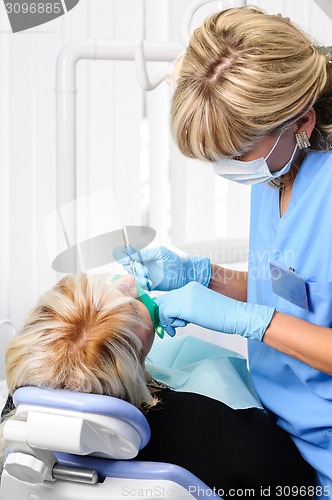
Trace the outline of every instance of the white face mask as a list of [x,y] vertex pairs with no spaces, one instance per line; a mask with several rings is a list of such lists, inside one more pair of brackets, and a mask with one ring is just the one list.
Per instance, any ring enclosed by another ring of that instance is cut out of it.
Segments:
[[290,159],[284,167],[276,172],[272,173],[270,171],[266,161],[272,153],[280,140],[281,134],[280,134],[276,142],[269,153],[265,158],[262,157],[258,159],[246,162],[233,159],[223,159],[213,165],[213,169],[216,174],[227,179],[243,184],[255,184],[270,181],[286,173],[290,170],[291,165],[297,149],[297,144],[296,144]]

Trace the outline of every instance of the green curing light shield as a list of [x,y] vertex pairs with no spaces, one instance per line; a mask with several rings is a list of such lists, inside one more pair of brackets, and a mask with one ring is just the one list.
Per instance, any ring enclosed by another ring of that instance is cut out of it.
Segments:
[[138,295],[139,300],[144,304],[148,311],[150,315],[155,331],[160,338],[163,338],[165,334],[164,330],[160,323],[159,312],[159,306],[155,303],[154,299],[149,296],[136,281],[136,287]]

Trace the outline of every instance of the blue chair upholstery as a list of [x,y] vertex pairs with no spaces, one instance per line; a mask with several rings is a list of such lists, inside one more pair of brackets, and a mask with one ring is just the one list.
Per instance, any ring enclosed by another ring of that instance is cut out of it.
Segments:
[[[11,448],[6,459],[1,484],[1,500],[44,498],[51,500],[68,500],[128,498],[207,498],[220,498],[217,494],[190,472],[177,465],[153,462],[142,462],[131,459],[117,460],[117,445],[121,456],[123,445],[121,432],[126,439],[127,427],[137,439],[133,448],[137,453],[148,443],[151,434],[148,422],[142,413],[130,403],[108,396],[26,387],[17,390],[13,397],[20,422],[14,423],[7,422]],[[62,425],[71,425],[71,420],[75,421],[73,441],[78,450],[75,454],[66,452],[66,440],[70,449],[71,434],[61,441],[60,436]],[[80,477],[81,472],[93,471],[94,482],[89,484],[82,483]],[[105,436],[116,443],[109,447],[109,453],[104,449]],[[51,428],[39,433],[43,435],[39,441],[38,429],[42,428],[44,420]],[[91,448],[91,433],[95,436],[96,446]],[[45,452],[45,462],[49,474],[42,472]],[[99,437],[98,431],[104,432],[106,427],[107,433]],[[16,424],[18,426],[16,443]],[[63,443],[57,447],[57,441]],[[53,423],[60,422],[59,427]],[[119,430],[116,424],[120,421]],[[76,439],[77,428],[79,439]],[[88,445],[84,446],[87,438]]]

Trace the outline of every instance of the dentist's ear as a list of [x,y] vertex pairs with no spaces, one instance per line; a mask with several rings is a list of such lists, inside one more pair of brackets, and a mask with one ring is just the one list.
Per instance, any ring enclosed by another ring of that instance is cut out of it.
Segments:
[[311,107],[305,114],[297,123],[298,123],[298,127],[296,131],[297,133],[305,131],[309,139],[316,124],[316,113],[313,107]]

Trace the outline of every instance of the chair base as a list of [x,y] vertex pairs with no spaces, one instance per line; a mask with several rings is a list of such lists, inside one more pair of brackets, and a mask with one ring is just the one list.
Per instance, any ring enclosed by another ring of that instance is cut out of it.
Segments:
[[186,498],[190,499],[199,498],[198,496],[194,496],[183,487],[171,481],[163,480],[147,480],[127,479],[108,477],[103,482],[92,485],[73,483],[67,481],[45,482],[41,484],[31,484],[17,480],[4,471],[1,481],[1,500],[11,500],[15,499],[26,500],[36,499],[41,500],[45,499],[50,500],[107,500],[133,498],[146,499],[157,498],[161,500],[178,499],[182,499]]

